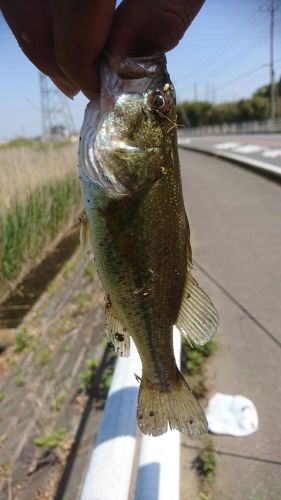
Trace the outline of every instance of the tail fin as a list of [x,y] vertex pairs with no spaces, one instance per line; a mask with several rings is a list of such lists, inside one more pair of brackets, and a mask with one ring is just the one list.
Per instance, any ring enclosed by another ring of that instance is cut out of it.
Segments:
[[207,421],[204,413],[201,407],[191,392],[191,390],[181,373],[179,371],[179,378],[177,383],[166,391],[161,393],[158,386],[153,384],[143,377],[140,387],[137,413],[138,425],[143,433],[155,436],[161,435],[167,431],[169,427],[191,435],[197,435],[207,431]]

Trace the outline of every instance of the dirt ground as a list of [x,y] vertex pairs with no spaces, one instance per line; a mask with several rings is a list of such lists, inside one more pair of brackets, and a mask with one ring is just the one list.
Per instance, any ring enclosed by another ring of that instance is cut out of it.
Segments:
[[[83,262],[79,249],[55,278],[19,328],[16,345],[5,350],[0,357],[0,498],[18,500],[45,499],[55,498],[55,493],[58,489],[57,498],[67,498],[66,490],[71,478],[71,472],[74,460],[78,463],[77,452],[83,455],[83,447],[79,447],[83,428],[86,424],[90,406],[96,410],[96,425],[92,426],[90,439],[94,440],[102,413],[108,382],[102,378],[112,369],[113,357],[107,350],[104,335],[104,294],[92,264]],[[75,480],[71,486],[71,498],[75,498],[80,484]]]
[[[47,286],[46,290],[20,324],[17,316],[16,344],[0,353],[0,500],[73,500],[79,497],[91,451],[98,431],[116,357],[107,348],[104,333],[104,294],[93,264],[83,260],[80,249],[77,249]],[[200,485],[193,462],[204,445],[203,441],[181,436],[181,482],[180,499],[196,500]],[[134,489],[136,481],[141,434],[138,430],[137,442],[130,494],[130,499],[134,499]]]

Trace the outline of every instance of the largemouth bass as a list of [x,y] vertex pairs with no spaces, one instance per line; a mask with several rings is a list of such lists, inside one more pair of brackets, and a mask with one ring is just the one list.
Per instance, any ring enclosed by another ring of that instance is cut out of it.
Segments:
[[207,425],[205,415],[175,363],[172,334],[173,325],[177,325],[182,334],[196,344],[205,344],[216,331],[218,319],[217,312],[208,296],[202,291],[190,273],[192,260],[189,226],[184,207],[177,149],[175,91],[167,72],[165,55],[145,58],[105,58],[100,66],[101,89],[99,99],[88,104],[81,133],[79,152],[79,166],[84,206],[89,226],[90,238],[94,252],[97,269],[107,295],[106,314],[106,329],[109,341],[119,354],[125,356],[129,354],[130,335],[133,338],[141,358],[143,368],[138,401],[137,418],[140,429],[145,434],[160,435],[170,428],[191,434],[196,434],[206,431]]

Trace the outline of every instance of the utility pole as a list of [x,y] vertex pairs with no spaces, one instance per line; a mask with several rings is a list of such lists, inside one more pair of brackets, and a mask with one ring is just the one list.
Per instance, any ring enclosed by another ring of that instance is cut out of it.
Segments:
[[270,13],[270,80],[271,84],[270,91],[270,117],[273,122],[275,118],[275,83],[274,60],[274,19],[276,7],[275,6],[275,1],[271,0]]
[[209,99],[209,83],[210,82],[206,81],[205,86],[205,101],[207,101],[208,103]]
[[194,82],[193,85],[193,101],[197,101],[198,99],[198,93],[197,82]]
[[269,96],[270,94],[269,103],[270,106],[269,117],[272,123],[275,119],[276,115],[276,95],[275,82],[274,59],[274,32],[275,16],[275,12],[279,9],[274,0],[270,0],[270,6],[263,6],[258,9],[262,12],[270,12],[270,60],[269,64],[270,68],[270,89]]
[[212,103],[215,104],[216,100],[216,84],[213,84],[212,87]]

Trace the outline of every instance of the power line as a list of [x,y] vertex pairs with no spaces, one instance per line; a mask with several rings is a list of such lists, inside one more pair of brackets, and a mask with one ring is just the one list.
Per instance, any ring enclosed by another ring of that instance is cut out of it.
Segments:
[[[229,44],[234,39],[237,34],[241,32],[254,18],[259,12],[259,9],[258,9],[248,17],[224,42],[224,47]],[[209,68],[213,66],[213,60],[210,61],[210,58],[206,59],[206,64],[202,63],[203,69],[199,70],[199,72],[193,72],[192,76],[196,80],[209,70]],[[221,50],[218,54],[215,55],[215,68],[217,68],[217,62],[219,62],[219,68],[226,62],[221,63],[220,60],[225,58],[225,56],[228,57],[225,53],[225,50]],[[190,71],[174,83],[178,84],[186,81],[186,79],[190,77]],[[243,47],[243,54],[245,50]]]
[[254,68],[226,82],[222,84],[217,87],[219,89],[223,88],[235,82],[236,81],[240,80],[247,76],[260,70],[266,66],[267,65],[261,65],[259,66]]

